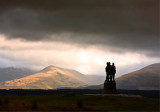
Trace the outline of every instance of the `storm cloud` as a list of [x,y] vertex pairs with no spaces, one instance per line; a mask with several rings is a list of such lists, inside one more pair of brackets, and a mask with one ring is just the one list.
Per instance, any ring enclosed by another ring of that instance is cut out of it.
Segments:
[[116,48],[120,51],[129,51],[140,52],[150,56],[156,57],[160,57],[159,44],[160,44],[158,24],[159,22],[159,14],[158,9],[159,5],[158,0],[40,0],[36,1],[30,0],[0,0],[0,33],[5,35],[10,39],[17,38],[21,38],[30,41],[55,41],[67,43],[71,43],[78,44],[82,46],[87,45],[97,45],[108,46]]

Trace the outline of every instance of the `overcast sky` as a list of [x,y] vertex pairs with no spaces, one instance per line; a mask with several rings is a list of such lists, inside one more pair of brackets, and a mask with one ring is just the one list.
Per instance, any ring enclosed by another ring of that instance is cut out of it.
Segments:
[[47,66],[52,65],[62,67],[75,69],[85,74],[91,74],[104,75],[105,73],[104,69],[107,61],[115,62],[117,66],[118,76],[119,76],[153,63],[160,62],[160,54],[159,21],[159,5],[158,0],[34,0],[0,0],[0,60],[1,64],[0,67],[7,67],[11,66],[18,67],[26,67],[39,70]]

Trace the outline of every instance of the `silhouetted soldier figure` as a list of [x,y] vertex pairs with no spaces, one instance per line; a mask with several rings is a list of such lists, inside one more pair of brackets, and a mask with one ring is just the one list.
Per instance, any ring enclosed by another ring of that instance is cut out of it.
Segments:
[[107,62],[107,65],[105,69],[106,73],[106,80],[109,81],[111,73],[112,65],[111,67],[110,62]]
[[112,63],[111,70],[111,80],[114,81],[115,79],[116,68],[114,64],[115,63]]

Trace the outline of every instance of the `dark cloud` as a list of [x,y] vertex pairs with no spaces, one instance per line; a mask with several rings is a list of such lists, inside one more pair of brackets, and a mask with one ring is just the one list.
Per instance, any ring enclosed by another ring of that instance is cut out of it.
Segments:
[[7,35],[10,38],[23,38],[23,39],[36,41],[37,40],[50,40],[51,36],[55,34],[59,35],[67,32],[73,34],[69,36],[57,36],[57,38],[52,38],[53,40],[58,41],[68,42],[82,44],[90,44],[95,45],[95,44],[112,46],[117,47],[121,49],[132,50],[145,53],[151,56],[159,56],[159,46],[160,42],[158,25],[159,17],[158,19],[159,14],[158,9],[159,5],[158,0],[39,0],[32,1],[34,0],[0,0],[0,33]]

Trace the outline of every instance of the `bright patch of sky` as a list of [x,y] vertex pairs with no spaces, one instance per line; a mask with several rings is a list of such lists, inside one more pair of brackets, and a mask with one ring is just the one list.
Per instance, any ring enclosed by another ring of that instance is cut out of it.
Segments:
[[135,52],[130,52],[120,53],[112,52],[109,48],[102,46],[95,46],[91,45],[85,48],[86,47],[81,47],[75,44],[70,45],[72,44],[67,43],[52,41],[27,41],[20,39],[7,39],[4,35],[0,35],[0,60],[1,64],[0,67],[25,67],[33,69],[40,70],[50,65],[66,68],[74,69],[84,74],[106,75],[105,74],[105,70],[106,62],[114,62],[117,68],[117,75],[115,76],[119,76],[129,72],[131,72],[147,65],[158,62],[160,59],[152,57],[148,57],[142,54]]

